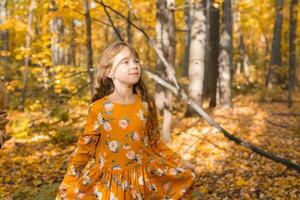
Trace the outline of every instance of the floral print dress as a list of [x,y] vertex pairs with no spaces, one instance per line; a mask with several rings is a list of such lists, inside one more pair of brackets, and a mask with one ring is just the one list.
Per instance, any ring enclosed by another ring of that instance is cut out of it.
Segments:
[[121,104],[111,102],[107,96],[97,100],[90,105],[88,117],[85,126],[83,134],[79,137],[76,149],[72,155],[65,175],[60,186],[55,200],[84,199],[125,200],[135,199],[142,200],[164,200],[191,199],[191,195],[195,182],[195,175],[191,170],[182,167],[183,163],[183,159],[175,152],[166,146],[160,137],[158,126],[157,117],[156,116],[151,130],[147,128],[146,123],[149,112],[147,102],[142,100],[139,94],[135,94],[135,102],[130,104]]

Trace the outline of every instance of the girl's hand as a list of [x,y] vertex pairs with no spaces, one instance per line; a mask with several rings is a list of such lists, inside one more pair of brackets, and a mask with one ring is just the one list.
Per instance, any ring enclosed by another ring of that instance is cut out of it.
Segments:
[[186,168],[190,169],[191,170],[195,173],[196,172],[195,167],[194,165],[189,162],[185,160],[184,159],[183,167]]

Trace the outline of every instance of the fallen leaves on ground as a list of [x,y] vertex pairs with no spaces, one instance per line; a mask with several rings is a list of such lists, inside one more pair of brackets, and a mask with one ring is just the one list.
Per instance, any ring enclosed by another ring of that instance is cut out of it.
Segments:
[[[178,113],[174,117],[172,133],[173,143],[166,144],[196,166],[197,175],[196,186],[193,195],[193,199],[300,199],[300,175],[298,171],[288,170],[282,165],[256,154],[244,147],[240,146],[229,140],[201,118],[197,117],[183,118],[183,111],[178,109]],[[76,142],[69,144],[54,143],[50,136],[35,133],[34,135],[23,139],[13,138],[5,144],[4,149],[0,151],[0,199],[39,199],[39,195],[49,190],[48,197],[55,194],[55,189],[62,179],[65,172],[69,157],[75,148]],[[258,101],[258,97],[242,95],[234,98],[234,109],[223,109],[217,108],[213,110],[206,109],[212,118],[228,131],[238,137],[254,144],[258,147],[294,162],[300,164],[300,116],[275,114],[279,112],[285,113],[300,112],[300,104],[298,100],[290,110],[284,103],[266,103]]]

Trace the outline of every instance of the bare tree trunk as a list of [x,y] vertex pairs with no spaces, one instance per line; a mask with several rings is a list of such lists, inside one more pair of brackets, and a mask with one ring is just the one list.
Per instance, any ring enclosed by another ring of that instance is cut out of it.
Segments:
[[290,28],[289,47],[289,74],[288,93],[288,106],[291,107],[292,107],[292,91],[293,91],[295,87],[296,77],[296,68],[297,64],[296,55],[296,40],[297,20],[297,13],[298,13],[297,9],[298,4],[298,0],[291,0],[290,7]]
[[[65,63],[65,50],[62,46],[61,43],[63,42],[64,38],[64,31],[63,22],[61,18],[59,17],[54,17],[50,22],[50,28],[52,36],[51,39],[52,59],[52,65],[56,66],[57,65],[64,65]],[[57,6],[55,0],[51,0],[51,6],[50,11],[52,12],[56,12],[57,10]]]
[[[276,13],[274,26],[273,33],[272,49],[271,58],[271,62],[268,71],[266,79],[266,86],[269,88],[271,88],[273,84],[274,74],[275,72],[273,71],[282,65],[281,54],[281,34],[283,19],[282,12],[284,1],[285,0],[276,0]],[[278,73],[276,73],[276,77],[278,78]]]
[[25,104],[27,92],[28,82],[28,70],[30,62],[30,55],[31,37],[31,27],[33,19],[33,14],[35,6],[35,0],[31,0],[31,1],[28,12],[27,29],[26,38],[26,42],[25,46],[26,52],[24,62],[24,66],[23,85],[24,87],[22,93],[22,97],[21,110],[24,111]]
[[68,48],[67,63],[69,65],[76,66],[76,40],[75,42],[76,35],[75,24],[73,19],[71,22],[70,31],[70,35],[71,39],[70,44]]
[[210,20],[211,16],[210,15],[210,10],[209,12],[212,2],[212,0],[205,0],[204,3],[205,11],[205,15],[206,23],[205,21],[206,26],[205,39],[205,60],[204,58],[205,66],[204,72],[203,89],[203,95],[202,93],[203,98],[202,99],[207,95],[209,84],[209,76],[210,70],[209,65],[210,43],[209,45],[210,31],[211,27],[210,26]]
[[223,3],[222,8],[223,12],[221,29],[220,44],[220,52],[218,60],[219,62],[219,105],[225,108],[232,107],[231,96],[231,77],[232,55],[232,17],[231,4],[231,0],[224,0]]
[[[156,3],[157,8],[156,29],[156,34],[157,46],[169,63],[173,66],[175,65],[176,45],[175,22],[174,10],[175,10],[175,0],[162,0],[164,1],[157,0]],[[155,99],[157,107],[160,111],[164,111],[163,112],[162,138],[167,142],[171,140],[170,132],[172,115],[171,113],[172,109],[172,93],[161,86],[157,83],[156,88]],[[164,78],[168,77],[164,69],[163,64],[159,58],[157,60],[157,70]]]
[[217,104],[217,89],[218,69],[218,63],[219,47],[220,35],[219,31],[220,27],[220,10],[219,6],[221,5],[214,3],[210,8],[210,19],[211,17],[210,23],[210,27],[212,27],[210,30],[210,40],[209,38],[210,44],[209,62],[210,72],[210,107],[215,107]]
[[[191,38],[190,49],[189,72],[189,81],[190,79],[189,88],[189,95],[193,100],[201,105],[203,98],[203,86],[205,70],[205,49],[206,27],[205,21],[204,2],[201,0],[197,0],[199,1],[194,2],[191,8]],[[196,113],[194,109],[188,104],[187,110],[185,114],[187,116],[195,115]]]
[[[127,25],[127,39],[128,43],[132,45],[133,43],[133,34],[132,30],[131,23],[128,22]],[[131,21],[132,15],[132,4],[131,0],[127,0],[128,8],[128,21]]]
[[246,54],[244,42],[244,36],[241,29],[240,14],[241,16],[240,12],[236,12],[238,13],[235,13],[236,19],[236,23],[238,27],[237,33],[238,37],[238,56],[236,70],[236,74],[241,74],[242,72],[248,81],[249,75],[249,62],[248,64],[249,58],[247,54]]
[[[1,30],[0,33],[0,50],[6,53],[4,55],[0,57],[0,61],[4,61],[3,62],[4,67],[8,66],[9,58],[8,51],[9,53],[9,31],[7,30]],[[0,25],[4,23],[5,23],[6,20],[8,16],[7,5],[8,7],[8,1],[6,0],[2,0],[0,3]]]
[[87,55],[87,67],[89,78],[90,92],[92,96],[93,86],[93,82],[94,78],[93,71],[93,53],[92,49],[91,26],[91,20],[89,10],[89,0],[85,0],[84,3],[85,16],[86,26],[86,37],[87,41],[86,45]]
[[185,2],[186,6],[184,10],[185,16],[185,25],[186,29],[185,36],[185,47],[183,63],[183,76],[188,77],[189,59],[190,54],[190,50],[191,32],[191,25],[190,12],[191,0],[185,0]]

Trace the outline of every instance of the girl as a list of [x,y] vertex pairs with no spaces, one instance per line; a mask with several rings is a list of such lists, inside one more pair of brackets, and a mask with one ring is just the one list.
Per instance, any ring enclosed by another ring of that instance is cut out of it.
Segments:
[[160,138],[155,104],[153,98],[148,92],[141,78],[141,67],[139,57],[135,49],[124,42],[116,42],[108,47],[102,55],[95,80],[93,96],[83,134],[79,138],[77,146],[72,156],[65,175],[55,199],[84,199],[125,200],[136,199],[140,200],[183,199],[191,199],[192,190],[195,184],[195,177],[193,165],[184,160],[175,152],[168,148]]

